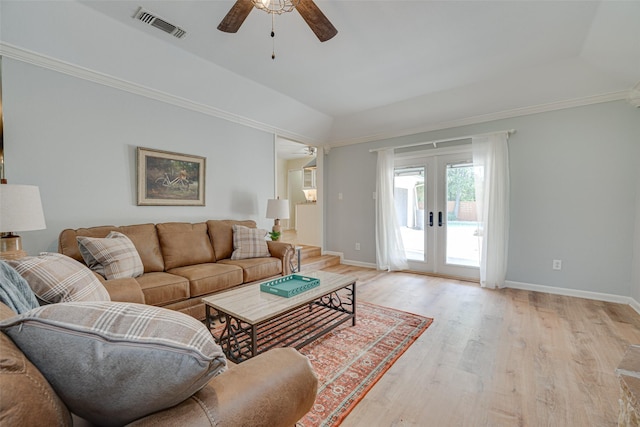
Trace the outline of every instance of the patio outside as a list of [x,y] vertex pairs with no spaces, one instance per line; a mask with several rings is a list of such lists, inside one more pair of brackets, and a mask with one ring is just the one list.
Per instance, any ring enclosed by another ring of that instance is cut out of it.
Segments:
[[[446,263],[451,264],[475,267],[479,267],[480,251],[482,241],[479,222],[475,221],[448,221],[445,225],[447,234]],[[425,244],[424,229],[416,229],[403,226],[401,232],[406,256],[408,260],[424,261],[425,253]]]
[[[446,171],[446,190],[447,194],[446,209],[446,215],[442,228],[437,226],[437,218],[433,218],[436,231],[444,230],[445,234],[446,248],[445,260],[446,264],[475,267],[479,267],[479,263],[482,241],[482,235],[481,226],[477,219],[474,182],[474,171],[472,165],[464,164],[462,165],[448,165]],[[419,166],[413,167],[396,168],[395,172],[394,187],[395,205],[401,229],[401,233],[407,259],[418,261],[425,261],[425,229],[428,225],[429,220],[425,211],[425,201],[430,201],[425,193],[425,169]]]

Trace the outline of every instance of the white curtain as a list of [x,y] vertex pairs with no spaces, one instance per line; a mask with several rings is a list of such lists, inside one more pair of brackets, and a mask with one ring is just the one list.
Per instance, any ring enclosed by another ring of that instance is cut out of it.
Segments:
[[377,266],[378,270],[386,270],[390,271],[408,269],[401,233],[395,210],[394,197],[394,149],[378,150],[377,165],[376,192],[376,244]]
[[482,287],[493,288],[499,288],[504,286],[507,264],[509,229],[509,189],[508,132],[502,132],[472,138],[473,160],[475,175],[476,198],[479,218],[482,232],[482,245],[480,257],[480,278]]

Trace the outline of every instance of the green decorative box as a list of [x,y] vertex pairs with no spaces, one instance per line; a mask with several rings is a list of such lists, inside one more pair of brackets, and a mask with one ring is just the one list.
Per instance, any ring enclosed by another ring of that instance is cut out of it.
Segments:
[[285,297],[291,297],[311,289],[320,285],[320,280],[315,278],[304,276],[294,274],[275,279],[260,284],[261,291]]

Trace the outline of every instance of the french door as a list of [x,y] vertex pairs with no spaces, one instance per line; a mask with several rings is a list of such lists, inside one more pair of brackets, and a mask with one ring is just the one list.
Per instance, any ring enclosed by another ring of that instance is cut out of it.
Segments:
[[433,155],[418,157],[396,157],[395,162],[394,193],[395,206],[404,246],[410,269],[414,270],[473,279],[479,279],[479,257],[482,240],[482,231],[477,219],[476,210],[474,180],[474,173],[471,151],[451,154]]

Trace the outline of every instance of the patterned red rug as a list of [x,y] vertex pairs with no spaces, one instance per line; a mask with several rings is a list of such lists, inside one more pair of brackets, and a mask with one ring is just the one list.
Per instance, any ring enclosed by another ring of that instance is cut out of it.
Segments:
[[312,410],[301,420],[297,423],[297,427],[326,426],[338,426],[357,404],[393,364],[430,325],[433,319],[367,303],[357,302],[357,326],[351,326],[351,322],[346,323],[314,342],[302,348],[300,352],[309,358],[319,378],[318,396]]

